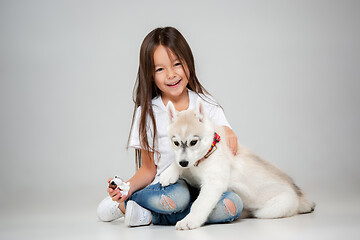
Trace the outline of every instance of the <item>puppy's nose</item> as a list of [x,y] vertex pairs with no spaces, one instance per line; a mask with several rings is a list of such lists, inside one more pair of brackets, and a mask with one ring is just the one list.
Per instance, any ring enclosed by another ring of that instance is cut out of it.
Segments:
[[185,160],[183,160],[178,163],[183,167],[187,167],[189,162]]

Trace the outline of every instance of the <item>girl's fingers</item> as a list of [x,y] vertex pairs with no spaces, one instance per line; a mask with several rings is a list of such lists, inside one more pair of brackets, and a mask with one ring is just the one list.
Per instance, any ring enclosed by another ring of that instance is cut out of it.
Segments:
[[111,188],[107,188],[107,192],[110,193],[112,193],[114,190]]
[[[108,193],[112,193],[114,190],[112,188],[108,188],[107,191]],[[110,184],[110,182],[112,179],[113,178],[109,178],[107,182],[108,183]]]
[[120,198],[121,200],[122,194],[120,192],[116,194],[112,197],[113,202],[114,201],[119,201]]
[[114,192],[109,192],[109,196],[112,197],[116,195],[117,194],[113,191]]
[[237,138],[235,138],[234,141],[234,154],[236,154],[238,149],[238,145]]
[[229,139],[228,144],[233,154],[236,155],[237,153],[238,144],[237,143],[237,139],[235,138],[231,139]]
[[118,189],[112,190],[114,189],[108,188],[108,190],[110,197],[113,197],[119,194],[120,194],[120,190]]
[[235,134],[229,127],[225,127],[226,133],[225,133],[227,136],[228,140],[227,142],[230,149],[235,156],[237,153],[238,147],[237,138]]
[[122,202],[126,201],[128,199],[129,195],[122,195],[120,199],[118,201],[119,203]]

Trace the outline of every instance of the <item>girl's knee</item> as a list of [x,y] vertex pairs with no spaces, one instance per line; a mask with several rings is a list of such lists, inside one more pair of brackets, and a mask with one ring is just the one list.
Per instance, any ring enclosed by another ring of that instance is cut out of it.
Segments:
[[179,212],[184,210],[189,206],[190,200],[190,196],[184,195],[179,196],[175,195],[171,195],[171,196],[164,194],[158,199],[159,214],[160,213],[172,213]]
[[235,217],[241,216],[240,215],[243,209],[243,204],[241,198],[236,194],[232,192],[227,192],[224,197],[222,201],[223,209],[228,216]]
[[224,199],[223,202],[223,207],[226,213],[230,215],[231,216],[235,216],[237,211],[237,209],[235,203],[229,199]]
[[220,223],[229,222],[233,221],[239,217],[243,209],[243,204],[240,197],[236,194],[232,192],[225,192],[211,213],[208,218],[207,223]]
[[176,204],[169,196],[163,195],[162,195],[160,199],[160,203],[163,207],[165,209],[169,209],[167,210],[172,211],[176,210],[177,205]]
[[180,182],[179,182],[168,188],[166,188],[159,192],[160,194],[156,196],[153,196],[150,201],[154,211],[160,213],[166,214],[178,212],[185,210],[189,205],[190,201],[190,193],[187,187],[187,186]]

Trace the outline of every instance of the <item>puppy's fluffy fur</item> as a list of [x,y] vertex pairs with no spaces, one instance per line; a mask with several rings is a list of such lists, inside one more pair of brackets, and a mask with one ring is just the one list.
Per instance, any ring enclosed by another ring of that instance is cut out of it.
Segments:
[[[224,129],[214,125],[204,113],[202,100],[198,98],[196,110],[189,110],[177,112],[170,101],[167,106],[168,121],[168,135],[175,154],[175,162],[163,172],[160,178],[160,183],[165,186],[176,182],[180,176],[188,181],[191,185],[201,188],[200,194],[192,206],[189,214],[176,224],[176,229],[192,229],[197,228],[204,224],[207,218],[225,191],[230,190],[239,195],[243,201],[244,209],[242,214],[259,218],[276,218],[289,217],[301,213],[308,213],[314,210],[315,204],[307,199],[301,189],[295,185],[291,178],[273,165],[254,154],[239,144],[237,156],[233,155],[226,143]],[[207,159],[202,161],[196,166],[197,161],[203,158],[207,153],[213,141],[215,131],[223,139],[216,145],[217,149]]]

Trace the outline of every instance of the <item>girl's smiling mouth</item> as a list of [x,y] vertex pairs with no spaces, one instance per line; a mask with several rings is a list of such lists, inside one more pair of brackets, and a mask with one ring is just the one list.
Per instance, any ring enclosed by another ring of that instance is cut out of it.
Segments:
[[181,79],[171,84],[167,84],[167,86],[172,87],[176,87],[180,84],[181,80]]

